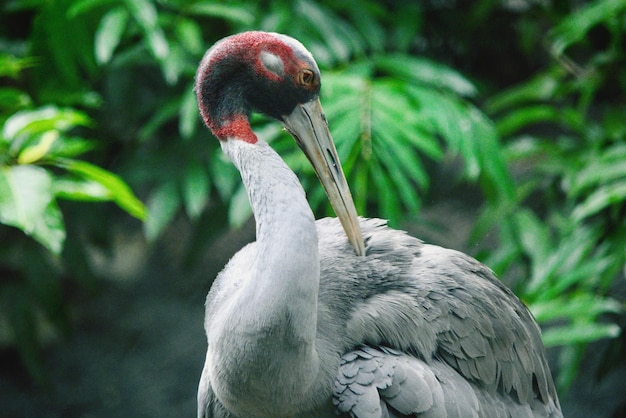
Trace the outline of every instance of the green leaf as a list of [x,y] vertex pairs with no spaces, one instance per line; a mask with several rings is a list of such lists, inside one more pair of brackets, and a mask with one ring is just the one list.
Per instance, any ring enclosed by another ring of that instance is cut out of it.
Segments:
[[542,264],[547,256],[551,253],[551,241],[548,228],[528,209],[522,209],[513,215],[522,248],[532,259],[534,264]]
[[550,36],[552,39],[552,50],[554,54],[559,55],[563,53],[569,46],[584,39],[589,30],[602,22],[609,22],[617,18],[626,8],[626,3],[622,0],[597,0],[588,3],[576,12],[570,14],[564,19],[551,31]]
[[53,157],[75,157],[93,149],[96,147],[96,141],[78,137],[60,136],[54,143],[49,153]]
[[198,22],[191,19],[182,18],[177,21],[175,28],[177,36],[180,43],[186,50],[195,55],[200,55],[205,51],[205,46],[202,34],[202,30]]
[[129,186],[118,176],[110,172],[92,164],[82,161],[70,159],[59,159],[54,160],[54,164],[86,179],[92,180],[99,183],[111,193],[112,200],[121,208],[131,215],[141,220],[145,220],[146,214],[146,209],[142,202],[135,196]]
[[512,178],[508,171],[495,129],[489,119],[473,105],[449,94],[426,87],[408,84],[404,90],[419,106],[417,115],[419,119],[419,125],[433,135],[441,136],[447,142],[450,149],[462,156],[465,164],[465,175],[474,180],[480,178],[489,199],[512,199],[515,194],[515,190]]
[[350,13],[349,21],[359,30],[359,35],[367,42],[370,49],[375,52],[382,52],[385,47],[386,35],[385,30],[379,17],[387,12],[383,6],[370,3],[365,7],[358,7],[358,2],[353,2],[354,7],[347,7],[345,12]]
[[411,177],[401,170],[400,164],[407,164],[405,160],[410,159],[409,155],[396,148],[389,148],[381,147],[378,151],[382,167],[383,165],[389,174],[390,179],[399,198],[395,199],[403,202],[409,212],[413,214],[419,210],[420,200],[416,192],[416,188],[411,182]]
[[546,101],[552,99],[556,93],[561,80],[557,76],[550,73],[542,73],[527,81],[502,92],[490,98],[485,107],[486,111],[491,114],[502,111],[508,108],[516,108],[525,103]]
[[579,196],[582,192],[591,188],[600,186],[611,183],[616,180],[626,178],[626,164],[623,163],[626,161],[626,144],[616,143],[605,150],[599,155],[590,154],[583,163],[583,168],[574,170],[570,175],[564,179],[564,186],[568,191],[571,197]]
[[538,322],[546,322],[566,318],[580,322],[584,321],[588,322],[603,314],[610,313],[620,313],[623,309],[621,303],[614,299],[600,297],[589,293],[583,293],[566,297],[560,297],[549,300],[534,303],[529,307]]
[[516,188],[513,179],[505,161],[503,149],[499,141],[495,128],[489,119],[481,112],[476,108],[472,106],[470,109],[470,119],[472,127],[472,135],[469,142],[473,143],[475,147],[475,152],[480,162],[482,187],[487,198],[493,200],[514,200],[516,196]]
[[413,83],[422,83],[437,88],[441,88],[449,90],[461,96],[474,97],[477,93],[477,89],[471,82],[455,70],[442,64],[423,58],[413,57],[408,55],[398,54],[392,55],[383,55],[375,59],[375,65],[382,70],[390,74]]
[[35,59],[29,57],[23,58],[18,58],[8,53],[0,52],[0,77],[8,77],[13,79],[17,79],[22,71],[26,68],[31,67],[36,63]]
[[58,255],[62,252],[66,236],[66,232],[62,214],[55,200],[53,200],[47,205],[32,234],[33,237],[51,251],[53,254]]
[[[345,22],[337,17],[331,10],[311,1],[299,0],[296,4],[296,12],[302,20],[306,20],[312,31],[316,31],[319,39],[323,42],[323,46],[319,43],[311,43],[310,49],[314,56],[318,56],[317,52],[320,52],[320,58],[324,63],[323,55],[329,56],[331,62],[346,62],[351,55],[352,51],[350,47],[357,45],[357,49],[361,49],[357,40],[360,36],[356,33],[351,36],[344,36],[347,29]],[[325,54],[320,50],[324,50]]]
[[388,219],[391,225],[398,225],[400,218],[400,208],[397,197],[395,196],[394,189],[384,168],[380,164],[377,159],[371,159],[371,177],[373,182],[376,186],[377,198],[377,203],[379,204],[382,217]]
[[[610,255],[605,255],[600,251],[592,252],[593,248],[589,248],[596,244],[596,241],[589,241],[590,244],[579,245],[579,248],[571,248],[571,245],[566,245],[559,248],[557,252],[550,257],[548,261],[546,270],[552,279],[550,285],[545,287],[537,292],[537,300],[542,301],[556,298],[570,289],[580,287],[592,287],[608,270],[612,268],[615,262],[615,257]],[[543,268],[535,269],[536,270],[543,270]],[[565,252],[569,249],[569,253]]]
[[120,0],[80,0],[76,1],[73,1],[67,12],[67,18],[72,19],[78,16],[95,8],[112,4],[118,3]]
[[167,55],[164,59],[160,60],[161,68],[166,81],[169,85],[173,85],[177,83],[184,71],[189,69],[189,65],[187,59],[187,54],[181,45],[174,42],[171,46]]
[[19,135],[33,135],[52,130],[58,130],[64,132],[72,128],[79,126],[91,126],[91,121],[85,113],[70,109],[61,109],[54,106],[46,106],[35,110],[26,110],[18,112],[11,116],[5,123],[3,127],[2,134],[5,140],[12,141],[16,139]]
[[536,226],[529,228],[541,231],[537,233],[538,237],[532,248],[524,248],[532,259],[531,269],[532,267],[531,279],[526,288],[527,295],[540,300],[547,300],[557,297],[564,292],[571,286],[580,285],[602,274],[610,263],[606,256],[599,250],[595,248],[600,231],[583,225],[578,226],[570,233],[562,231],[556,246],[550,246],[549,227],[538,222]]
[[498,133],[501,137],[506,137],[518,132],[520,130],[534,124],[543,123],[551,123],[558,124],[562,119],[562,111],[553,106],[549,105],[534,105],[510,111],[507,115],[501,118],[496,122],[496,126]]
[[27,165],[22,166],[4,167],[0,170],[0,222],[18,227],[28,234],[31,234],[47,205],[54,199],[51,191],[52,181],[50,174],[43,168]]
[[53,182],[53,190],[56,197],[68,200],[81,201],[108,201],[112,199],[112,195],[111,191],[98,182],[89,179],[65,177],[66,178],[55,178]]
[[182,97],[182,102],[179,111],[179,132],[182,138],[187,140],[193,136],[198,125],[198,108],[193,86],[192,83],[185,91]]
[[95,35],[95,53],[96,59],[99,64],[104,64],[109,62],[120,42],[130,16],[127,10],[122,7],[116,7],[105,14],[99,25]]
[[132,16],[139,25],[144,33],[148,48],[152,52],[153,56],[159,60],[163,60],[168,56],[169,48],[168,42],[162,30],[158,25],[158,15],[157,10],[152,1],[146,0],[125,0],[126,7]]
[[228,216],[229,224],[231,227],[238,228],[242,226],[252,215],[252,209],[250,205],[247,192],[241,184],[232,197],[229,205]]
[[[493,198],[510,198],[514,196],[514,185],[506,165],[493,125],[477,108],[444,90],[433,87],[424,82],[416,84],[397,79],[381,78],[373,79],[350,70],[349,75],[345,73],[333,73],[325,80],[324,101],[329,117],[329,126],[335,137],[340,156],[348,168],[354,165],[355,158],[362,159],[375,180],[377,196],[376,202],[389,214],[399,217],[400,203],[411,211],[416,211],[420,201],[415,185],[425,188],[429,185],[428,175],[420,160],[420,152],[436,160],[441,158],[444,153],[440,138],[444,138],[453,150],[457,151],[466,161],[466,172],[473,180],[480,176]],[[389,184],[394,192],[390,197],[391,201],[384,201],[379,188],[384,184]],[[379,165],[368,162],[371,158],[378,159]],[[378,173],[378,167],[385,172]]]
[[30,96],[23,91],[16,88],[4,87],[0,89],[0,110],[2,115],[1,118],[4,119],[6,114],[7,115],[32,106],[32,100]]
[[506,157],[507,161],[512,161],[514,162],[526,159],[535,159],[539,160],[543,157],[553,156],[559,152],[556,148],[554,144],[548,143],[535,136],[529,135],[524,135],[513,138],[507,142],[503,151]]
[[575,221],[580,221],[599,212],[604,209],[612,205],[620,204],[626,201],[626,180],[604,185],[599,187],[586,198],[584,202],[576,206],[572,214]]
[[542,335],[543,342],[546,347],[563,346],[569,346],[584,343],[588,343],[606,338],[614,338],[620,335],[621,331],[620,327],[616,324],[592,323],[582,323],[556,327],[545,330]]
[[235,23],[239,23],[248,26],[254,22],[255,17],[245,6],[239,5],[231,5],[203,2],[198,2],[185,9],[185,12],[194,15],[207,16],[229,20]]
[[225,204],[230,201],[237,188],[241,183],[241,178],[239,173],[232,163],[220,152],[215,152],[210,165],[210,177],[212,180],[221,199]]
[[159,27],[155,29],[148,30],[146,32],[149,48],[154,56],[159,60],[165,60],[170,52],[169,44],[165,35]]
[[46,131],[39,139],[38,143],[23,148],[19,154],[17,160],[19,164],[29,164],[37,161],[44,157],[49,151],[54,143],[59,137],[59,131]]
[[148,30],[155,29],[158,25],[158,12],[152,0],[125,0],[124,3],[132,16],[143,29]]
[[193,220],[197,219],[200,215],[205,207],[209,198],[210,188],[208,174],[201,164],[196,159],[188,162],[185,170],[182,187],[183,200],[185,209],[188,216]]
[[350,177],[350,184],[357,212],[362,216],[366,216],[367,204],[367,197],[370,184],[369,178],[370,180],[369,170],[365,167],[359,169],[352,170]]
[[26,234],[31,236],[55,254],[60,254],[65,237],[65,231],[61,213],[54,200],[52,189],[52,177],[44,168],[28,165],[20,165],[0,168],[0,222],[20,229]]
[[159,235],[163,229],[173,218],[180,204],[180,199],[177,187],[174,181],[168,181],[160,186],[150,197],[148,201],[148,215],[144,224],[144,229],[146,237],[149,241],[154,241]]

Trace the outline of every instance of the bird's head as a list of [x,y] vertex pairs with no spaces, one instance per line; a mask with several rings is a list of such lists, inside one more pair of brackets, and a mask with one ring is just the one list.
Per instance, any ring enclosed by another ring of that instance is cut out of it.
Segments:
[[[294,110],[297,105],[316,99],[320,88],[320,75],[319,70],[312,56],[301,43],[290,37],[280,34],[261,32],[246,32],[222,39],[207,51],[199,67],[196,78],[196,91],[201,113],[205,123],[220,140],[241,135],[244,130],[242,116],[247,119],[251,111],[257,111],[281,121]],[[254,143],[256,140],[251,131],[238,138]]]
[[253,31],[230,36],[219,41],[207,51],[197,71],[195,89],[201,114],[205,123],[220,141],[232,141],[239,140],[254,144],[259,141],[249,125],[250,112],[257,111],[281,121],[311,162],[357,254],[364,255],[364,244],[353,201],[318,97],[321,84],[319,69],[310,52],[298,41],[286,35]]

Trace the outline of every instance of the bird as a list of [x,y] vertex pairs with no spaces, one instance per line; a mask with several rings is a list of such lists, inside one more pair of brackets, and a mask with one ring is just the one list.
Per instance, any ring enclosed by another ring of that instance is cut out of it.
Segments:
[[[239,171],[255,217],[257,239],[237,252],[216,277],[206,298],[204,326],[207,338],[207,352],[197,391],[198,418],[356,417],[360,418],[413,417],[561,417],[562,413],[537,324],[527,307],[495,277],[490,269],[464,253],[425,243],[405,232],[390,228],[385,220],[358,216],[319,98],[321,84],[320,71],[311,53],[297,40],[284,34],[250,31],[229,36],[215,43],[203,56],[195,76],[195,91],[201,118],[219,142],[223,152]],[[251,127],[250,116],[255,111],[281,122],[311,163],[338,218],[315,219],[298,178],[268,143],[258,138]]]

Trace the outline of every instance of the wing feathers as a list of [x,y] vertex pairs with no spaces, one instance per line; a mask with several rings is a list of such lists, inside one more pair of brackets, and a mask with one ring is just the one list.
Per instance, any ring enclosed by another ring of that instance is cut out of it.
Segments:
[[[562,416],[553,402],[551,410],[546,409],[541,401],[535,398],[526,403],[521,403],[510,397],[502,396],[496,391],[490,391],[468,380],[447,364],[437,360],[427,363],[414,357],[386,347],[375,348],[364,346],[343,356],[334,388],[333,402],[341,416],[356,418],[418,417],[429,418],[525,418]],[[515,368],[510,368],[512,379],[504,384],[512,386],[518,383],[515,373]],[[355,366],[359,371],[354,374]]]
[[[353,281],[341,291],[352,304],[346,319],[347,338],[356,344],[383,345],[390,346],[428,361],[436,357],[443,359],[466,379],[489,391],[497,392],[526,404],[538,398],[550,409],[555,405],[558,410],[558,400],[543,350],[539,329],[527,308],[507,289],[498,281],[490,270],[470,257],[459,252],[425,244],[404,234],[388,229],[378,221],[362,220],[362,229],[368,243],[366,261],[358,260],[352,266],[347,259],[338,264],[345,270],[357,272]],[[322,261],[322,277],[336,277],[338,273],[329,269]],[[362,288],[377,289],[375,293],[358,293],[362,282],[368,284]],[[336,282],[329,282],[327,286],[337,286]]]
[[[365,346],[344,356],[339,370],[334,392],[334,402],[339,412],[347,416],[359,418],[406,417],[469,417],[478,416],[479,404],[473,389],[463,378],[447,366],[439,370],[414,357],[386,348],[375,349]],[[349,377],[345,373],[353,375],[354,365],[358,366],[359,371],[356,375]],[[363,382],[372,382],[364,385]]]

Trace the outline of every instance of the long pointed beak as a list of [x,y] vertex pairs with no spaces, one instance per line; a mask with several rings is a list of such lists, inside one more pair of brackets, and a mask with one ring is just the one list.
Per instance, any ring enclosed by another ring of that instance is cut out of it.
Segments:
[[311,163],[325,190],[331,204],[345,231],[350,242],[354,248],[357,255],[365,256],[365,246],[355,206],[344,174],[337,153],[320,101],[317,98],[306,103],[297,105],[291,114],[283,116],[283,122],[286,128],[294,138]]

